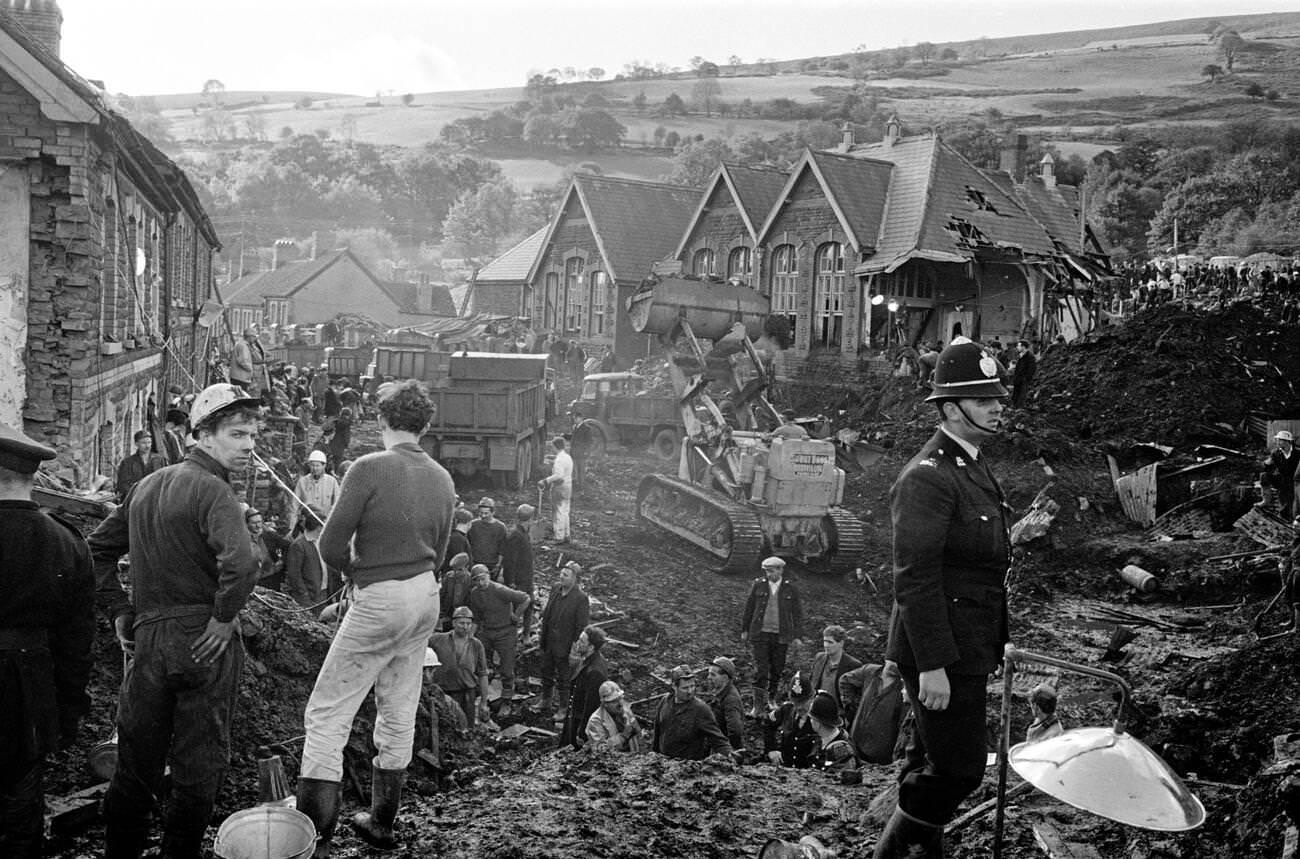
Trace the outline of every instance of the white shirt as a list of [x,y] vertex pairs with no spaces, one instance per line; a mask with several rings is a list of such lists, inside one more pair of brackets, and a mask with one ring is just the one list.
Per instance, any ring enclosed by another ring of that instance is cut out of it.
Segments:
[[572,485],[573,465],[573,461],[567,450],[561,450],[556,453],[554,458],[552,474],[552,482],[559,483],[566,486]]
[[[338,498],[339,492],[339,483],[334,476],[325,473],[318,479],[308,474],[299,478],[295,487],[295,495],[307,505],[313,505],[319,507],[323,517],[327,518]],[[291,527],[298,519],[302,512],[298,506],[294,504],[291,517]]]
[[944,427],[940,427],[944,434],[955,442],[969,455],[972,460],[978,460],[979,456],[979,449],[970,443],[955,436]]

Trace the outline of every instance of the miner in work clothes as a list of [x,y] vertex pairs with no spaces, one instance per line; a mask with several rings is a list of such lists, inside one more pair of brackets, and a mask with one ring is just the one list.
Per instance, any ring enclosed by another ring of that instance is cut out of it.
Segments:
[[[163,826],[162,855],[182,859],[201,856],[204,833],[229,762],[231,725],[243,660],[237,617],[257,581],[258,567],[240,505],[228,481],[229,473],[247,468],[257,434],[257,403],[232,384],[209,385],[196,398],[190,415],[197,443],[183,462],[146,476],[90,537],[101,603],[112,618],[122,649],[135,654],[123,681],[118,710],[118,764],[104,801],[108,859],[134,859],[142,853],[156,796],[162,794],[164,766],[171,765],[170,789]],[[128,550],[131,558],[132,598],[128,600],[116,575],[117,561]]]
[[31,497],[33,475],[41,461],[55,458],[55,451],[30,439],[13,428],[0,424],[0,592],[5,596],[0,602],[0,855],[10,859],[36,859],[44,854],[44,756],[73,742],[79,718],[90,708],[86,690],[92,663],[95,587],[89,552],[78,532],[39,509]]
[[905,467],[891,489],[895,598],[886,657],[898,664],[915,713],[916,727],[901,771],[898,806],[876,845],[874,859],[942,855],[942,830],[962,800],[981,783],[986,763],[986,677],[998,666],[1009,637],[1005,583],[1010,557],[1008,506],[979,446],[1000,431],[1006,389],[999,383],[997,363],[966,338],[957,338],[940,356],[929,401],[936,403],[942,419],[938,431]]

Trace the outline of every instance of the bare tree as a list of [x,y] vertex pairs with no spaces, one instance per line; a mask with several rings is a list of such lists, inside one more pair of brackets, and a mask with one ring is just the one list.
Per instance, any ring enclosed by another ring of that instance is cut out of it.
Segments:
[[220,105],[223,99],[226,89],[225,85],[219,80],[215,79],[209,79],[203,84],[202,91],[202,95],[209,100],[210,106],[214,108]]
[[929,61],[933,58],[936,52],[936,47],[933,43],[926,41],[916,43],[914,48],[914,52],[916,56],[921,62],[923,66],[928,66]]
[[1235,31],[1229,30],[1219,35],[1218,46],[1219,53],[1224,57],[1227,72],[1232,73],[1235,60],[1246,44],[1246,40]]

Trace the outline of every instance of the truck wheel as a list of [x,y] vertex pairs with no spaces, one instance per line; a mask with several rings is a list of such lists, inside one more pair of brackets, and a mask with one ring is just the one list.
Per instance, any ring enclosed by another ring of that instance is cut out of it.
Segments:
[[656,456],[662,460],[669,461],[675,461],[679,455],[680,435],[674,428],[665,428],[658,431],[655,435],[652,442],[652,448]]
[[574,451],[585,457],[590,462],[603,459],[606,454],[606,443],[604,435],[600,430],[590,425],[580,425],[575,431],[572,441]]

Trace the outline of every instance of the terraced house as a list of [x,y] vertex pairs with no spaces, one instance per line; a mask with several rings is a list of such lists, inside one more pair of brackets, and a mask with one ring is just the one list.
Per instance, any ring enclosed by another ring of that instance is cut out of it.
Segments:
[[179,168],[116,112],[103,88],[80,77],[59,60],[62,14],[56,0],[0,0],[0,416],[58,450],[60,473],[76,485],[86,486],[131,450],[131,434],[159,417],[168,384],[202,383],[200,308],[213,290],[212,260],[220,242],[190,183]]

